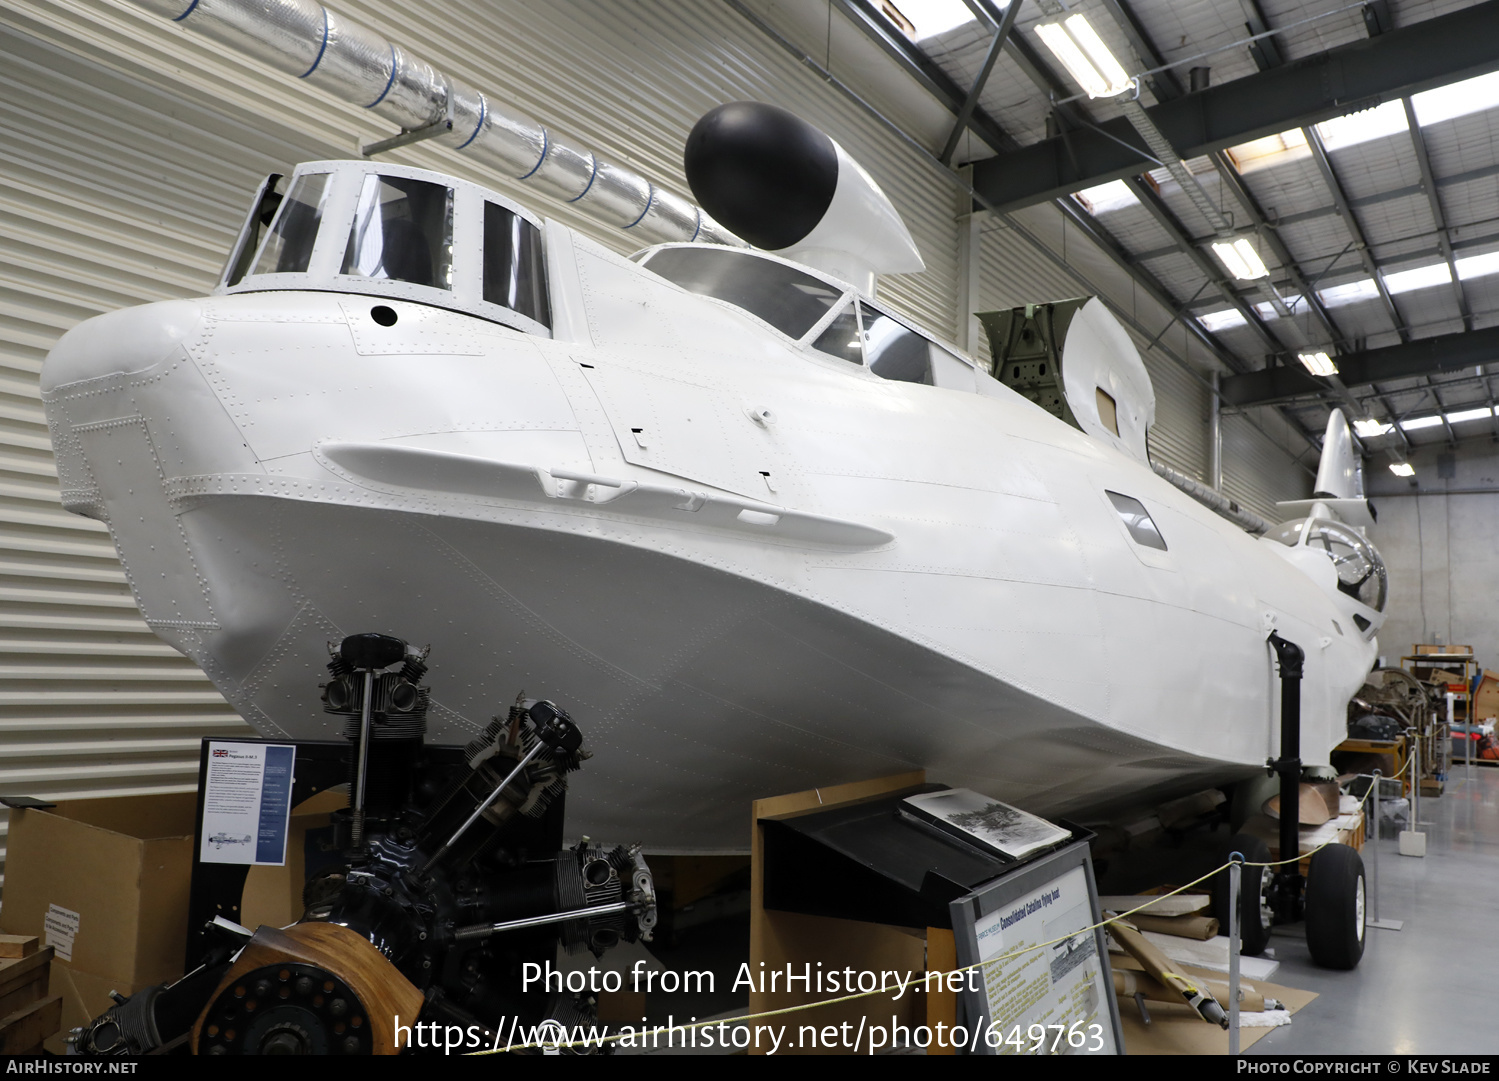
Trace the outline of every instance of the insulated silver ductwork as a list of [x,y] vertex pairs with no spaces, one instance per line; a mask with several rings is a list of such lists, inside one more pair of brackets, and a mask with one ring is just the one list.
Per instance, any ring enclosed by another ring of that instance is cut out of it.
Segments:
[[603,161],[589,151],[568,145],[541,125],[443,73],[378,34],[312,0],[133,0],[137,5],[320,88],[346,102],[366,108],[408,132],[451,121],[451,129],[435,137],[435,141],[458,150],[502,174],[533,185],[557,199],[577,205],[599,219],[640,236],[644,243],[703,241],[745,246],[697,206],[630,171]]
[[1262,535],[1273,529],[1274,524],[1256,514],[1243,508],[1236,502],[1196,480],[1159,462],[1151,462],[1154,472],[1221,516],[1253,534]]

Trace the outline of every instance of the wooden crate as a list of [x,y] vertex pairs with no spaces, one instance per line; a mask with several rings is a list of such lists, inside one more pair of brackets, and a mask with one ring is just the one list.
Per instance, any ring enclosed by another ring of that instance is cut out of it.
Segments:
[[43,1041],[60,1030],[62,997],[49,994],[50,970],[55,951],[53,947],[38,948],[36,936],[0,935],[0,1009],[0,1054],[40,1053]]

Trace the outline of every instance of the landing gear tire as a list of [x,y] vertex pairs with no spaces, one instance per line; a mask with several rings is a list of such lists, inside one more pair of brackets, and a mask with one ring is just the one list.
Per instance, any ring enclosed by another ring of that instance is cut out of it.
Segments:
[[[1273,915],[1269,902],[1269,892],[1273,875],[1273,868],[1246,866],[1241,869],[1240,919],[1241,955],[1258,956],[1269,943]],[[1240,852],[1249,864],[1270,862],[1268,845],[1258,837],[1245,833],[1239,833],[1230,838],[1226,852]],[[1220,923],[1220,932],[1228,935],[1230,914],[1229,871],[1225,869],[1213,879],[1213,910]]]
[[1311,859],[1305,891],[1305,918],[1307,947],[1314,961],[1323,967],[1340,970],[1351,970],[1358,965],[1363,953],[1366,927],[1366,891],[1364,867],[1359,853],[1348,845],[1331,844],[1317,852]]

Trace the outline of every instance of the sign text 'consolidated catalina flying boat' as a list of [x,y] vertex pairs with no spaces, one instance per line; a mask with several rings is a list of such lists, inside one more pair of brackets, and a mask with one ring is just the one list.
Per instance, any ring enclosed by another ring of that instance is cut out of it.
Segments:
[[[900,217],[866,172],[828,137],[778,108],[735,103],[704,116],[687,143],[688,180],[706,209],[756,248],[698,241],[660,244],[626,259],[486,188],[437,173],[368,161],[313,161],[261,189],[219,286],[207,297],[113,311],[71,329],[48,357],[41,380],[67,508],[107,523],[146,621],[199,665],[245,718],[267,737],[339,738],[343,721],[325,713],[315,688],[332,640],[374,629],[433,646],[429,740],[465,744],[520,688],[569,703],[599,757],[569,794],[569,833],[630,836],[664,851],[744,849],[751,798],[916,768],[1047,815],[1247,778],[1277,751],[1278,692],[1271,630],[1305,650],[1302,755],[1315,764],[1342,738],[1345,706],[1373,664],[1385,586],[1344,418],[1332,416],[1314,499],[1293,508],[1297,518],[1257,539],[1156,474],[1146,456],[1155,396],[1135,347],[1097,298],[1033,306],[987,317],[1000,379],[993,378],[876,299],[876,276],[923,266]],[[700,232],[734,239],[694,209]]]

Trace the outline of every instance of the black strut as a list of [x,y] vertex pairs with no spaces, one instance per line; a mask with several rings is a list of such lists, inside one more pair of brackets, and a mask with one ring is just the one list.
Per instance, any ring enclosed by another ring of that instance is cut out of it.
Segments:
[[1301,686],[1305,654],[1299,646],[1272,631],[1268,640],[1277,653],[1281,684],[1281,720],[1280,757],[1271,761],[1270,766],[1279,775],[1280,801],[1279,848],[1281,861],[1288,860],[1276,875],[1282,920],[1298,919],[1301,894],[1301,878],[1299,866],[1299,791],[1302,768],[1300,756],[1300,720]]

